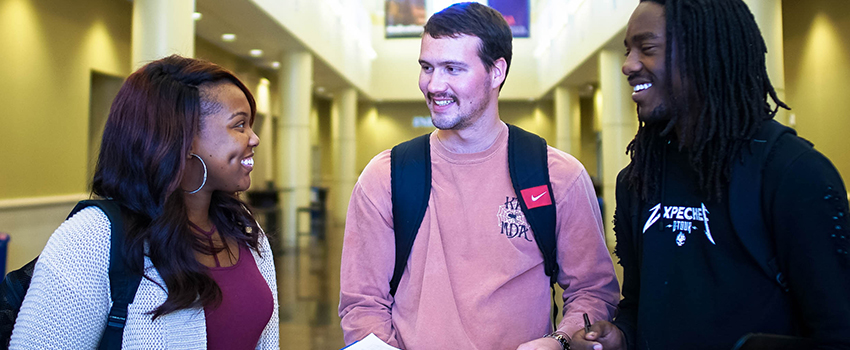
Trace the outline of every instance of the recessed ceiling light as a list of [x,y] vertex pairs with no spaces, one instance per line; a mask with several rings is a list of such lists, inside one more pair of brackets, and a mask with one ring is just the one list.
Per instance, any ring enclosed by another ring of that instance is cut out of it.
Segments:
[[316,88],[316,91],[319,93],[323,93],[325,92],[325,88],[320,86]]
[[221,39],[226,42],[232,42],[236,40],[236,35],[231,33],[224,33],[226,34],[222,34]]
[[260,57],[263,55],[263,51],[259,49],[253,49],[248,53],[253,57]]
[[192,14],[192,18],[196,21],[200,20],[202,18],[202,14],[199,12],[195,12]]
[[280,63],[279,61],[275,61],[271,63],[271,65],[274,69],[278,69],[280,67]]

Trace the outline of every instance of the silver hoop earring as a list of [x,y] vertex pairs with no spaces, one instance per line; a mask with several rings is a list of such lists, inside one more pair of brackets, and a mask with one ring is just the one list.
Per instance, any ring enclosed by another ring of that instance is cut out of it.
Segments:
[[204,161],[203,160],[200,156],[194,153],[191,153],[190,156],[195,157],[200,161],[203,167],[204,172],[203,175],[203,180],[201,185],[196,190],[192,191],[184,191],[189,194],[193,194],[196,193],[201,190],[204,186],[206,182],[207,178],[207,168]]

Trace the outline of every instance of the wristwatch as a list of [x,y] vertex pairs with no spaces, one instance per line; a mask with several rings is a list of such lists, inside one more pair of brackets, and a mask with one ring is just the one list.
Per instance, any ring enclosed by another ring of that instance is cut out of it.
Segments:
[[560,331],[555,331],[555,332],[548,334],[543,337],[548,338],[552,338],[558,341],[561,345],[563,349],[564,350],[570,350],[570,346],[569,344],[570,340],[569,336],[564,333]]

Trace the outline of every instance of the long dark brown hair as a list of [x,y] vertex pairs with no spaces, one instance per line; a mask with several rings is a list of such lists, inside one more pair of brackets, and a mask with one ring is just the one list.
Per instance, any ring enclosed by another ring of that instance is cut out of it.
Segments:
[[[143,275],[142,256],[147,254],[165,284],[168,294],[166,301],[152,312],[153,318],[178,310],[204,305],[218,304],[221,299],[221,290],[195,256],[195,251],[209,250],[197,235],[190,230],[183,190],[179,186],[185,170],[187,158],[194,136],[198,134],[203,116],[199,88],[201,84],[225,82],[234,84],[243,91],[250,105],[252,124],[256,110],[255,100],[245,85],[229,71],[210,62],[173,55],[150,63],[130,75],[120,89],[112,105],[105,127],[92,186],[93,195],[115,200],[122,206],[126,223],[125,258],[133,271]],[[209,212],[211,219],[221,235],[258,251],[260,231],[251,212],[236,194],[217,191],[212,194]]]
[[[669,121],[652,124],[641,123],[637,135],[627,148],[631,161],[624,174],[631,188],[635,189],[644,200],[655,194],[662,169],[663,147],[672,136],[671,131],[675,128],[679,132],[678,141],[686,143],[691,167],[699,174],[700,189],[707,195],[718,199],[722,197],[722,190],[729,179],[733,163],[764,121],[772,119],[780,107],[790,109],[777,96],[767,74],[765,62],[766,46],[752,14],[742,0],[640,0],[654,2],[664,6],[666,22],[666,86],[672,87],[674,68],[684,84],[684,92],[667,89]],[[776,105],[775,109],[769,106],[768,96]]]

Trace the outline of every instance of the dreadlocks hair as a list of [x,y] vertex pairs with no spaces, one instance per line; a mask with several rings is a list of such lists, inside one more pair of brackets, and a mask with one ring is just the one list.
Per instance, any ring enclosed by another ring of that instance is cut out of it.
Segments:
[[[772,119],[780,107],[790,109],[777,95],[768,77],[765,62],[766,46],[753,16],[742,0],[640,0],[640,2],[652,1],[664,7],[666,23],[665,83],[672,88],[674,68],[680,78],[682,89],[667,89],[667,103],[668,121],[648,124],[641,120],[636,136],[626,148],[631,160],[624,173],[629,186],[644,200],[657,196],[664,158],[664,145],[672,139],[671,131],[676,128],[680,148],[687,147],[690,166],[699,174],[699,188],[707,196],[721,199],[723,189],[730,179],[733,162],[740,159],[742,149],[752,138],[763,122]],[[768,96],[777,106],[771,109]]]

